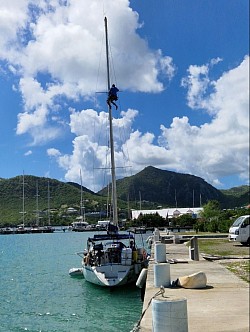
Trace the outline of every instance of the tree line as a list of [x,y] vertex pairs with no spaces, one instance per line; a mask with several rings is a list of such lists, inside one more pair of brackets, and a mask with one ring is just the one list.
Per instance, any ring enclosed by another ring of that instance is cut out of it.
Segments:
[[182,228],[187,227],[193,228],[197,232],[216,232],[227,233],[229,228],[232,224],[233,220],[237,218],[242,215],[246,215],[250,213],[249,207],[233,209],[222,209],[219,202],[215,200],[212,200],[203,206],[203,210],[200,214],[200,218],[194,218],[189,214],[182,215],[171,219],[162,217],[158,213],[150,214],[142,215],[144,214],[139,215],[138,220],[130,220],[130,226],[160,227],[178,227]]

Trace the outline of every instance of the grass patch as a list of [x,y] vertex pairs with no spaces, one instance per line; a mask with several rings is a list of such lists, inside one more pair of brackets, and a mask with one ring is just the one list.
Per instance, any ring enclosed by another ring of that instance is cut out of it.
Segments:
[[235,262],[230,262],[222,264],[225,265],[227,269],[234,273],[235,274],[245,281],[249,283],[250,283],[250,261],[242,260],[243,261]]
[[[198,239],[199,248],[199,252],[202,253],[221,256],[227,256],[242,257],[242,256],[246,257],[250,255],[250,248],[246,246],[241,245],[240,243],[234,242],[229,242],[228,239]],[[236,261],[228,261],[226,262],[220,261],[221,265],[222,264],[229,270],[242,279],[250,284],[250,261],[248,260],[240,259]]]
[[234,242],[229,242],[228,239],[198,239],[199,248],[199,252],[202,253],[214,255],[227,256],[249,256],[250,252],[249,251],[249,247],[241,245],[240,243]]

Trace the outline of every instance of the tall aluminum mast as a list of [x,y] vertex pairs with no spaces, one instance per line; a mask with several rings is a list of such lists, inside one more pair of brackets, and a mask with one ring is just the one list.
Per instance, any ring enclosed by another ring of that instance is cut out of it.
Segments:
[[[113,131],[112,118],[112,109],[110,105],[108,106],[109,110],[109,117],[110,137],[111,158],[111,166],[112,186],[112,195],[113,215],[113,220],[114,224],[118,226],[118,220],[117,201],[116,180],[115,166],[114,149]],[[104,20],[105,24],[105,30],[106,50],[107,71],[107,82],[108,90],[109,92],[111,86],[110,83],[110,76],[109,59],[109,55],[108,34],[107,23],[107,19],[105,16]]]

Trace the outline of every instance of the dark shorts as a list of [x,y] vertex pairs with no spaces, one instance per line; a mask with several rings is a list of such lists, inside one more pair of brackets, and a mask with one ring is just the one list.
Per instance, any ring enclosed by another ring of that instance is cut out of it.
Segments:
[[113,101],[117,101],[118,99],[118,97],[113,95],[112,95],[108,97],[108,100]]

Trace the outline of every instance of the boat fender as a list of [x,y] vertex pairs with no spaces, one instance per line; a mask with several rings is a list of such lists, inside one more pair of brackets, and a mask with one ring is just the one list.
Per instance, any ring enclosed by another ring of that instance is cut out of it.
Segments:
[[149,271],[145,268],[144,267],[141,271],[136,283],[136,286],[139,288],[143,288],[144,284],[145,286],[147,275],[147,271]]
[[83,275],[83,269],[81,268],[71,268],[69,271],[69,275],[72,277],[84,276]]
[[207,278],[205,273],[201,271],[200,272],[194,273],[190,275],[186,276],[180,277],[175,281],[175,285],[180,287],[192,289],[197,289],[206,288],[207,284]]
[[153,242],[153,237],[151,236],[149,236],[146,241],[147,245],[148,243],[148,248],[151,249]]

